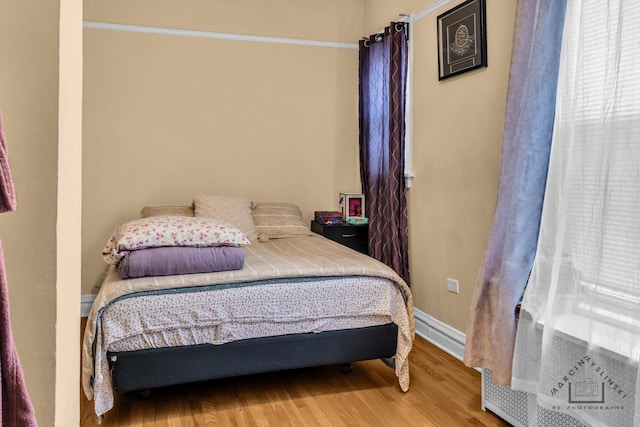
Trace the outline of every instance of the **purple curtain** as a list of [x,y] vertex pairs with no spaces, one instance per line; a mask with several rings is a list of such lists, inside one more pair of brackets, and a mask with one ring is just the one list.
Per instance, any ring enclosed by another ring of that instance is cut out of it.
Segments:
[[518,0],[509,81],[497,203],[485,256],[478,277],[467,326],[464,360],[465,365],[492,369],[492,380],[497,384],[510,385],[511,371],[517,321],[515,311],[522,296],[531,270],[536,249],[546,182],[554,119],[557,79],[566,4],[566,0]]
[[365,207],[369,222],[369,255],[394,269],[405,281],[409,283],[407,206],[406,201],[404,176],[405,146],[405,96],[408,53],[407,38],[408,23],[392,23],[382,34],[377,34],[359,42],[359,123],[360,127],[359,140],[362,189],[365,198]]
[[[20,361],[13,336],[11,324],[10,307],[8,284],[5,271],[4,254],[2,245],[0,241],[0,392],[1,396],[0,405],[0,426],[11,427],[37,427],[37,422],[32,404],[29,396]],[[12,176],[2,120],[0,116],[0,213],[16,211],[17,206],[15,188]]]

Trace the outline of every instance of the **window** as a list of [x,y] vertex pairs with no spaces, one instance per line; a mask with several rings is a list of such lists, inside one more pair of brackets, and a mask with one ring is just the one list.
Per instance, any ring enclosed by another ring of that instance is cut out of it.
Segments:
[[557,199],[566,211],[563,249],[578,275],[579,287],[574,310],[612,326],[636,333],[640,332],[640,324],[637,314],[640,301],[640,56],[637,52],[640,41],[640,2],[607,2],[592,0],[569,2],[566,18],[558,92],[554,144],[561,144],[552,153],[552,161],[565,165],[556,177],[563,187]]

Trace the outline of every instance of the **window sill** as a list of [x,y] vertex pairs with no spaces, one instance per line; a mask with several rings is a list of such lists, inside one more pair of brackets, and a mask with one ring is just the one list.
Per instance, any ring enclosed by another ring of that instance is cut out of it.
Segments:
[[[602,348],[610,357],[626,362],[630,359],[637,361],[640,359],[640,345],[637,345],[638,339],[638,334],[630,330],[626,330],[617,326],[609,324],[599,320],[594,320],[580,314],[571,313],[563,315],[557,317],[555,322],[554,329],[561,335],[572,341],[581,343],[587,345],[594,345]],[[544,323],[539,320],[538,325],[539,329],[544,329]]]

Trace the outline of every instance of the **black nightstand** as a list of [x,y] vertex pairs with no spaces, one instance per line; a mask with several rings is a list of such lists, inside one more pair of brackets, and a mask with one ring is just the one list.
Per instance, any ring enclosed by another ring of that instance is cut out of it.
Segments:
[[311,231],[320,234],[329,239],[351,248],[364,254],[368,254],[368,224],[357,225],[347,224],[322,224],[312,220],[311,223]]

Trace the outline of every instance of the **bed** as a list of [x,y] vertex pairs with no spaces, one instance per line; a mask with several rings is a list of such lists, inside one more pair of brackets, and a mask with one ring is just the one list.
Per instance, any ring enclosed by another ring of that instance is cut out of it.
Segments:
[[[87,398],[94,401],[94,409],[98,419],[113,407],[113,392],[123,393],[211,379],[273,371],[377,359],[382,359],[395,371],[400,389],[407,392],[409,385],[409,356],[414,336],[412,297],[408,287],[392,269],[373,259],[309,231],[302,220],[299,208],[290,204],[250,204],[251,224],[242,231],[251,243],[241,247],[244,257],[241,268],[182,274],[145,275],[124,279],[117,265],[111,265],[97,295],[88,318],[82,350],[82,385]],[[194,197],[194,215],[203,213]],[[225,216],[229,223],[242,224],[238,219]],[[208,217],[219,217],[220,213],[209,213]],[[294,215],[280,215],[293,209]]]

